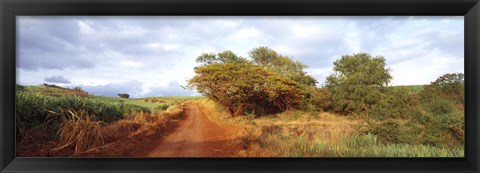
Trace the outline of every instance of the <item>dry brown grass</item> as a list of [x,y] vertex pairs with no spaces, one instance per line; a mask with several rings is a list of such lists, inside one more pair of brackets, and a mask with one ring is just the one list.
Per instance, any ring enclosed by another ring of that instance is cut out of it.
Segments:
[[60,124],[58,147],[52,150],[57,151],[72,147],[74,152],[75,153],[79,153],[96,146],[102,145],[103,141],[101,133],[102,124],[100,121],[96,121],[94,116],[86,114],[87,113],[82,111],[76,112],[70,110],[66,110],[59,113],[51,112],[61,117],[61,126]]
[[[170,107],[164,112],[151,114],[145,113],[139,113],[127,118],[112,124],[103,129],[110,129],[112,137],[117,139],[104,145],[90,149],[84,152],[73,155],[76,157],[90,157],[94,156],[109,157],[118,157],[133,156],[137,153],[146,145],[157,139],[155,136],[161,135],[171,128],[175,122],[183,113],[183,107],[177,104]],[[123,136],[119,136],[122,134],[123,132]]]
[[143,112],[139,112],[120,120],[107,124],[97,121],[93,115],[89,115],[82,111],[75,112],[70,110],[64,110],[58,113],[52,112],[51,122],[60,120],[58,134],[59,140],[49,142],[48,148],[40,148],[43,152],[31,152],[34,146],[24,148],[19,154],[21,156],[73,156],[126,156],[132,150],[141,148],[144,143],[147,143],[150,137],[163,133],[166,128],[170,128],[173,120],[179,118],[183,111],[183,107],[177,104],[170,107],[165,111],[151,114]]
[[[326,145],[333,146],[340,143],[345,139],[349,137],[357,131],[355,127],[361,121],[325,112],[310,113],[295,110],[282,112],[282,113],[255,118],[244,116],[232,117],[214,102],[207,99],[195,101],[193,102],[208,116],[210,120],[222,123],[232,124],[242,126],[243,130],[239,132],[237,144],[241,145],[244,150],[239,153],[240,156],[251,157],[255,156],[266,157],[276,157],[291,156],[289,151],[294,150],[298,147],[298,143],[302,142],[309,143],[313,145]],[[308,157],[308,152],[303,155]]]

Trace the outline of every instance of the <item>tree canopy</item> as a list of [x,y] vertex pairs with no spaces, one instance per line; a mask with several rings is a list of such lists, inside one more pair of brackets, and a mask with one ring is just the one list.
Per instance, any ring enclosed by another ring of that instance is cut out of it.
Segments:
[[218,53],[204,53],[199,56],[196,61],[202,65],[194,68],[196,75],[188,81],[189,88],[195,88],[202,94],[216,101],[228,109],[232,115],[241,115],[244,111],[248,111],[258,114],[268,113],[281,111],[297,107],[302,103],[308,102],[308,104],[318,103],[319,101],[313,99],[324,99],[326,98],[311,95],[310,92],[325,93],[325,91],[320,92],[315,89],[317,81],[302,70],[308,66],[293,60],[289,57],[281,55],[267,47],[258,47],[249,52],[250,60],[246,58],[238,56],[229,50]]
[[250,63],[214,63],[197,67],[195,70],[196,75],[188,81],[190,87],[195,88],[202,94],[216,101],[228,109],[232,116],[243,115],[244,110],[258,111],[266,108],[270,108],[280,110],[285,110],[296,106],[303,100],[303,90],[299,87],[297,83],[287,78],[284,78],[261,67]]
[[261,47],[255,48],[248,53],[254,64],[255,64],[275,72],[281,75],[289,78],[301,84],[306,85],[314,85],[318,82],[312,77],[308,75],[303,70],[308,67],[308,66],[300,62],[292,60],[290,57],[281,55],[275,51],[267,47]]
[[204,53],[198,57],[197,56],[196,62],[201,63],[205,65],[217,63],[246,63],[250,62],[246,59],[238,56],[232,52],[228,50],[226,51],[215,54],[216,53]]
[[331,92],[332,101],[335,111],[341,112],[345,114],[362,113],[368,114],[371,110],[373,105],[379,102],[382,98],[387,89],[387,86],[391,79],[390,70],[385,67],[385,58],[380,56],[374,57],[366,53],[361,53],[357,54],[341,56],[342,58],[334,62],[334,73],[326,78],[326,86]]
[[464,73],[447,73],[439,77],[424,88],[421,94],[423,100],[427,102],[431,102],[440,99],[446,99],[458,104],[464,104]]

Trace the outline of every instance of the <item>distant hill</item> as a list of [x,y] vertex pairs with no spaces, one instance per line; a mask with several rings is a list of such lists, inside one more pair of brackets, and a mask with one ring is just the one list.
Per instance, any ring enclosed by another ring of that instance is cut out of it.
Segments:
[[16,86],[16,90],[23,90],[36,93],[43,95],[50,96],[63,96],[68,95],[86,97],[90,96],[90,94],[79,87],[71,88],[66,88],[62,87],[52,84],[45,84],[38,86],[24,86],[17,84]]

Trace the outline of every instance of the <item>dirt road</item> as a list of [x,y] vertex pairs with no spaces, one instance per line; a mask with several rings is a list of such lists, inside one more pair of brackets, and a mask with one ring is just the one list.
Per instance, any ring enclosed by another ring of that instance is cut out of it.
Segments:
[[185,112],[185,119],[179,122],[175,131],[153,143],[158,146],[151,146],[152,149],[147,151],[144,155],[147,157],[222,157],[235,156],[236,152],[235,146],[233,146],[233,139],[238,129],[227,125],[218,124],[209,120],[206,116],[202,114],[198,107],[194,105],[186,105],[184,110]]

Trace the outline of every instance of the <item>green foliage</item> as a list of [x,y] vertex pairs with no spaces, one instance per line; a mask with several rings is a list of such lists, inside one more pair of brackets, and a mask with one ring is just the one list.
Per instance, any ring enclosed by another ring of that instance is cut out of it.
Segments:
[[439,100],[434,100],[428,103],[425,103],[426,106],[430,112],[431,112],[435,115],[445,115],[453,112],[454,110],[454,104],[451,102],[447,100],[443,99],[437,99]]
[[464,104],[464,75],[461,73],[448,73],[439,77],[429,85],[428,84],[420,94],[424,102],[432,102],[436,100],[443,99],[449,100],[456,104]]
[[156,107],[157,107],[164,103],[156,103],[146,102],[141,100],[122,98],[115,97],[101,96],[95,96],[90,99],[92,99],[97,100],[101,102],[105,102],[110,104],[121,105],[121,104],[130,105],[137,107],[140,107],[148,110],[152,112],[157,112]]
[[400,124],[394,121],[389,119],[382,122],[370,125],[368,129],[363,132],[366,134],[373,134],[377,136],[379,140],[383,143],[401,143],[405,140],[402,139],[402,130]]
[[[258,115],[275,112],[297,107],[300,104],[305,105],[301,108],[309,110],[321,110],[327,107],[328,103],[328,93],[315,87],[317,81],[302,70],[308,66],[293,60],[289,57],[281,55],[267,47],[258,47],[249,52],[249,56],[253,61],[249,61],[242,57],[239,57],[230,51],[225,51],[217,54],[211,53],[205,53],[198,57],[196,60],[204,66],[194,68],[197,75],[189,81],[189,87],[196,88],[201,93],[225,106],[234,115],[239,115],[246,109],[249,113],[253,112]],[[219,64],[225,64],[221,67]]]
[[302,104],[302,108],[303,110],[312,111],[325,111],[330,109],[331,107],[331,93],[325,88],[318,88],[315,86],[306,86],[305,89],[306,94],[305,95],[304,103]]
[[281,55],[275,51],[267,47],[260,46],[262,47],[255,48],[249,52],[249,55],[252,59],[254,64],[255,64],[272,71],[284,77],[287,77],[295,81],[300,84],[308,86],[314,85],[317,83],[316,79],[306,74],[303,69],[308,67],[308,66],[297,61],[292,60],[290,57]]
[[372,104],[371,107],[370,115],[375,118],[379,119],[394,118],[406,118],[408,114],[407,113],[408,108],[410,107],[410,103],[411,95],[406,87],[388,87],[384,89],[384,93],[380,95],[380,96],[376,103]]
[[403,87],[407,87],[411,93],[419,93],[422,89],[423,91],[424,85],[409,85],[407,86],[401,86]]
[[232,63],[216,63],[197,67],[195,69],[196,76],[189,80],[189,87],[195,88],[201,93],[209,98],[218,102],[229,110],[232,115],[242,115],[245,109],[254,110],[258,108],[270,108],[274,110],[284,110],[296,107],[300,104],[303,98],[303,90],[299,87],[297,83],[287,78],[284,78],[274,73],[270,72],[259,66],[248,63],[240,63],[236,64]]
[[[108,123],[119,119],[126,115],[136,112],[150,112],[150,110],[139,106],[119,103],[110,103],[96,99],[76,96],[62,96],[58,97],[54,96],[47,96],[25,91],[17,91],[16,96],[16,113],[17,131],[34,128],[38,126],[52,126],[46,123],[55,122],[58,120],[52,120],[48,118],[51,114],[50,112],[61,112],[64,110],[69,110],[77,112],[81,111],[91,115],[95,116],[97,120]],[[53,127],[49,127],[48,129],[53,129]],[[51,124],[55,126],[55,123]]]
[[198,57],[197,56],[196,62],[201,63],[205,65],[213,64],[218,63],[248,63],[249,61],[242,57],[239,57],[231,51],[227,50],[228,51],[221,52],[217,54],[211,53],[204,53]]
[[379,144],[379,140],[378,140],[377,136],[369,133],[365,134],[361,134],[363,135],[355,134],[351,137],[343,140],[343,144],[344,144],[348,147],[354,148],[358,148],[368,146],[374,146]]
[[290,139],[291,146],[287,147],[277,145],[279,139],[274,139],[270,136],[261,139],[265,144],[263,145],[275,147],[279,151],[281,151],[280,156],[295,157],[464,157],[464,151],[462,147],[446,147],[426,145],[398,144],[384,144],[380,143],[377,136],[372,134],[362,134],[360,135],[356,134],[351,137],[346,139],[340,144],[331,145],[318,141],[309,141],[303,135],[294,139]]
[[381,142],[385,144],[401,143],[415,145],[447,146],[452,147],[458,147],[463,145],[464,141],[464,129],[463,112],[457,112],[448,114],[441,116],[435,116],[428,114],[424,114],[419,111],[416,115],[412,115],[410,119],[401,121],[393,119],[389,119],[370,124],[367,128],[361,131],[365,134],[375,134]]
[[386,87],[392,77],[389,72],[389,69],[385,68],[385,59],[382,57],[373,57],[365,53],[358,54],[341,56],[342,58],[334,62],[334,73],[326,78],[326,88],[331,90],[332,102],[334,110],[345,114],[360,114],[364,113],[368,115],[373,107],[372,106],[379,103],[386,91]]
[[168,109],[169,107],[173,105],[173,103],[164,103],[162,104],[161,104],[153,109],[154,112],[164,111]]

